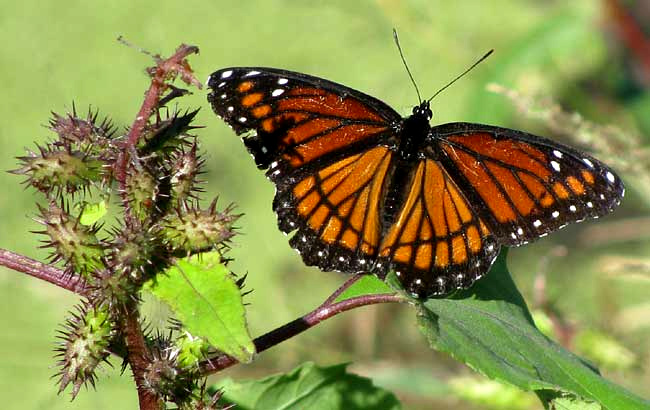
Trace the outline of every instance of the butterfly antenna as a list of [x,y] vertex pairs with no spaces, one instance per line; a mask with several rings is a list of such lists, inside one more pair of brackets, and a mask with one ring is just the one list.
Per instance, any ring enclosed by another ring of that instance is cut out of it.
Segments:
[[412,82],[415,88],[418,98],[418,102],[421,103],[422,101],[420,93],[416,83],[411,73],[407,63],[404,57],[400,43],[397,31],[394,27],[393,30],[393,34],[394,40],[399,52],[401,59]]
[[429,102],[435,97],[454,83],[474,68],[492,54],[494,50],[493,49],[489,51],[486,54],[478,60],[462,73],[455,78],[436,92],[433,96],[428,99]]

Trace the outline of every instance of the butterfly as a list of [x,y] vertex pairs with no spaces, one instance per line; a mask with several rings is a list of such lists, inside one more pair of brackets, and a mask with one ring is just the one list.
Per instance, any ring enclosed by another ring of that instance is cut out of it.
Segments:
[[421,298],[445,295],[455,290],[467,288],[488,272],[502,246],[519,246],[574,222],[605,215],[618,205],[624,194],[624,184],[612,170],[588,154],[551,140],[516,130],[487,125],[460,122],[431,126],[430,100],[421,101],[406,118],[377,98],[321,78],[280,69],[256,67],[231,67],[216,71],[208,78],[209,100],[215,112],[239,135],[244,134],[243,141],[258,166],[276,186],[273,208],[277,215],[280,231],[293,234],[289,242],[307,265],[348,273],[371,272],[382,278],[392,269],[408,293]]

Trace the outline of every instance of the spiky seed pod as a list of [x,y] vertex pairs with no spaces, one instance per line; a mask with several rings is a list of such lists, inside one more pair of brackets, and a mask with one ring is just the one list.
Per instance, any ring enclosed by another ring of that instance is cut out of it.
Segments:
[[145,387],[166,400],[174,402],[178,404],[188,402],[196,386],[195,382],[196,376],[193,372],[180,369],[177,363],[178,349],[173,346],[171,333],[167,336],[159,334],[150,340],[150,352],[151,356],[148,365],[143,374]]
[[136,285],[129,278],[107,269],[93,271],[92,280],[88,286],[89,294],[89,298],[93,301],[93,305],[105,307],[111,312],[118,315],[121,309],[139,298],[140,285]]
[[145,230],[142,229],[136,230],[126,228],[113,230],[113,235],[114,239],[108,257],[109,263],[113,271],[121,275],[128,275],[128,279],[135,284],[140,284],[150,278],[150,276],[160,271],[169,266],[170,260],[161,239],[160,228],[155,225]]
[[111,122],[108,118],[104,118],[101,122],[98,122],[98,111],[93,112],[89,107],[86,118],[80,118],[77,114],[75,107],[73,103],[73,111],[64,115],[52,112],[52,117],[50,121],[49,128],[57,134],[59,138],[59,142],[64,145],[74,144],[81,147],[92,145],[99,148],[105,147],[108,139],[113,138],[114,128]]
[[191,403],[189,407],[184,407],[183,410],[187,409],[188,410],[230,410],[235,408],[235,404],[218,404],[223,394],[222,390],[218,389],[212,393],[207,391],[205,380],[201,385],[196,399]]
[[39,205],[40,216],[37,220],[45,226],[45,231],[37,232],[50,236],[44,247],[53,247],[52,262],[64,260],[71,271],[81,274],[88,279],[94,270],[104,268],[103,259],[105,255],[105,246],[96,235],[99,229],[97,225],[89,226],[82,225],[77,218],[72,217],[67,210],[63,209],[52,202],[47,209]]
[[52,145],[45,147],[39,147],[39,153],[29,151],[27,156],[17,157],[21,162],[21,167],[10,172],[15,174],[28,176],[26,182],[49,196],[59,196],[63,193],[75,193],[79,191],[85,191],[92,183],[101,181],[104,162],[85,152],[73,150],[66,148],[57,148]]
[[155,204],[159,191],[156,179],[149,171],[142,167],[136,170],[132,167],[127,174],[125,187],[129,200],[129,205],[134,215],[141,221],[143,221],[150,217],[155,208]]
[[109,354],[108,348],[115,333],[114,327],[112,323],[107,309],[94,307],[87,303],[77,307],[77,312],[71,314],[59,336],[61,341],[56,350],[59,360],[57,364],[60,369],[57,374],[60,394],[69,384],[72,384],[72,398],[75,398],[81,386],[91,384],[94,388],[95,382],[95,371],[102,362],[106,362]]
[[241,216],[232,213],[234,207],[230,205],[222,213],[216,210],[216,198],[208,209],[202,210],[197,206],[183,205],[178,207],[175,214],[168,214],[162,222],[162,232],[165,242],[173,253],[183,253],[190,254],[213,249],[222,250],[226,247],[228,242],[235,234],[234,222]]
[[179,203],[190,198],[196,199],[195,192],[202,192],[201,188],[197,187],[197,183],[203,182],[196,179],[201,172],[204,162],[197,154],[197,146],[195,142],[189,151],[179,150],[171,162],[171,197],[174,203]]

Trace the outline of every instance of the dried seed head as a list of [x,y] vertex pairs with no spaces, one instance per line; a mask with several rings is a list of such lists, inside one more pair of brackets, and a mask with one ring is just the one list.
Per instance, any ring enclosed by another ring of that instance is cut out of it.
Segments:
[[89,107],[86,118],[80,118],[77,113],[73,103],[73,112],[61,115],[52,111],[52,118],[50,121],[50,129],[58,135],[60,142],[66,145],[71,144],[77,144],[84,145],[89,143],[96,144],[101,140],[113,138],[114,128],[110,120],[106,118],[98,123],[98,111],[93,112]]
[[151,355],[148,362],[148,365],[143,375],[145,387],[166,400],[180,404],[187,403],[192,396],[195,386],[196,375],[191,371],[186,371],[179,368],[177,363],[178,349],[173,345],[171,333],[165,336],[159,333],[149,340],[149,351]]
[[155,225],[147,229],[137,229],[125,228],[112,230],[114,239],[109,254],[108,258],[111,269],[121,276],[127,275],[129,280],[134,283],[139,284],[149,279],[151,275],[161,271],[169,265],[169,256],[164,245],[162,244],[161,235],[158,227]]
[[39,222],[45,226],[45,230],[40,232],[50,237],[43,247],[53,247],[52,261],[64,260],[71,271],[81,274],[88,278],[90,272],[104,267],[103,259],[105,255],[105,246],[97,237],[98,226],[86,226],[81,224],[78,219],[74,218],[64,209],[51,202],[48,209],[39,206],[40,212]]
[[197,177],[201,172],[204,162],[197,154],[197,146],[195,142],[189,151],[179,150],[171,160],[170,182],[171,186],[171,196],[174,203],[179,203],[190,198],[196,199],[195,193],[203,190],[196,185],[202,181],[197,180]]
[[71,383],[73,387],[72,394],[73,400],[82,385],[95,384],[95,371],[101,363],[106,361],[109,354],[108,347],[115,334],[114,327],[110,320],[108,310],[90,306],[87,302],[77,308],[77,312],[71,314],[59,335],[61,341],[56,350],[59,358],[58,365],[60,369],[57,375],[59,379],[59,394]]
[[15,170],[9,171],[15,174],[27,176],[26,183],[50,196],[59,196],[63,193],[75,193],[79,191],[83,192],[92,184],[101,181],[104,162],[85,152],[62,148],[58,148],[51,145],[40,149],[38,154],[30,151],[27,156],[19,157],[22,166]]
[[184,253],[189,254],[213,249],[223,250],[235,233],[234,223],[241,215],[232,214],[233,208],[232,204],[222,212],[216,211],[216,198],[209,208],[204,210],[186,204],[178,208],[176,214],[168,214],[162,222],[162,232],[165,242],[170,249],[172,253]]
[[129,205],[134,215],[141,221],[148,219],[155,209],[155,203],[157,199],[159,191],[156,179],[149,171],[141,167],[137,170],[132,167],[128,173],[126,179],[125,187],[129,200]]

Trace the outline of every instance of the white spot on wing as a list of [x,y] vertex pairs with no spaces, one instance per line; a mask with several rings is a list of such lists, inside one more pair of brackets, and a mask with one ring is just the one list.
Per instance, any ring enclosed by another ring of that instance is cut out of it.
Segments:
[[217,87],[219,88],[223,87],[226,83],[227,82],[222,82],[220,83],[219,83]]
[[523,230],[521,227],[517,229],[517,234],[519,235],[523,235]]
[[553,211],[552,213],[552,217],[554,218],[558,218],[560,214],[559,211]]
[[418,285],[420,285],[422,283],[421,278],[420,280],[419,278],[415,280],[415,284]]
[[285,78],[281,78],[276,82],[280,85],[284,85],[288,83],[288,79]]
[[243,123],[247,121],[247,118],[245,117],[241,117],[237,120],[242,123]]
[[561,168],[559,163],[555,161],[552,161],[550,162],[553,169],[557,172],[559,172]]
[[583,158],[583,162],[589,166],[591,168],[595,167],[594,166],[592,162],[587,158]]
[[232,75],[233,71],[231,70],[226,70],[228,71],[224,71],[221,75],[222,80],[223,79],[228,78]]
[[563,156],[562,152],[561,152],[557,150],[553,150],[553,155],[556,157],[561,159]]
[[616,182],[615,181],[615,176],[609,171],[607,171],[606,176],[608,180],[612,183]]
[[253,71],[249,71],[245,76],[245,77],[254,76],[260,74],[260,72],[259,71],[251,70]]
[[575,205],[571,205],[569,208],[571,212],[576,212],[577,209]]
[[234,111],[234,107],[233,106],[229,106],[228,108],[227,106],[227,110],[228,112],[232,112]]
[[541,226],[542,224],[542,222],[538,219],[533,222],[533,226],[537,228]]
[[592,208],[593,207],[593,203],[590,201],[586,203],[586,204],[588,208]]
[[281,89],[276,89],[272,91],[271,95],[274,97],[275,97],[279,96],[283,94],[285,90]]

